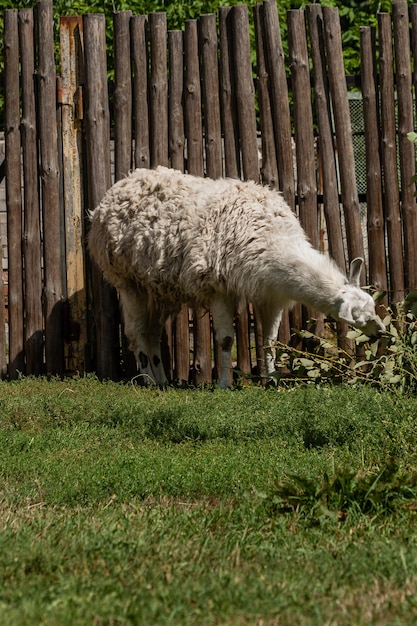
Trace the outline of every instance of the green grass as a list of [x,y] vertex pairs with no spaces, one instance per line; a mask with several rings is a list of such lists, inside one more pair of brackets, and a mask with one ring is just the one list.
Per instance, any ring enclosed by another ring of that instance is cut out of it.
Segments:
[[369,387],[301,387],[277,390],[249,387],[240,391],[174,390],[160,391],[98,381],[91,377],[64,381],[32,379],[0,384],[0,626],[181,625],[378,625],[416,624],[417,617],[417,426],[417,398],[380,392]]

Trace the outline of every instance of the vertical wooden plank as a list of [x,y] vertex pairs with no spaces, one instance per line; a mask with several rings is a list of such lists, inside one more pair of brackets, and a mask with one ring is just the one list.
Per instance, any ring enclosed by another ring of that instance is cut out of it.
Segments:
[[[202,88],[202,103],[204,114],[204,144],[206,173],[208,177],[215,179],[222,176],[222,144],[220,114],[219,76],[218,65],[218,47],[215,14],[201,15],[199,22],[200,56]],[[214,335],[213,339],[214,349],[214,378],[219,380],[221,369],[222,351]],[[232,376],[232,372],[230,372],[230,383]]]
[[304,11],[290,10],[287,15],[288,22],[289,50],[293,97],[294,101],[294,118],[296,153],[297,171],[297,190],[300,222],[308,235],[313,246],[318,247],[318,224],[317,201],[316,166],[311,99],[305,96],[310,93],[310,76],[304,15]]
[[[233,64],[235,80],[236,102],[242,165],[242,174],[244,179],[259,182],[260,178],[256,123],[254,93],[250,47],[248,9],[246,5],[237,5],[232,8],[233,40]],[[249,375],[251,371],[251,360],[249,334],[249,317],[248,304],[244,299],[237,304],[236,319],[237,368],[244,375]]]
[[240,162],[239,139],[237,115],[235,103],[235,95],[232,46],[233,36],[231,19],[232,13],[232,7],[219,7],[219,26],[220,48],[220,91],[221,113],[222,128],[224,144],[224,169],[226,177],[236,178],[240,178]]
[[295,205],[295,189],[291,133],[291,123],[285,63],[276,0],[264,0],[263,7],[264,36],[267,53],[267,69],[270,81],[270,88],[278,169],[280,183],[279,186],[287,203],[294,209]]
[[[187,167],[188,173],[199,176],[204,176],[203,161],[203,140],[202,123],[200,78],[198,48],[198,33],[196,20],[186,20],[184,36],[185,68],[184,100],[185,118],[185,130],[187,153]],[[193,371],[196,384],[202,384],[212,382],[210,313],[200,308],[194,312],[194,348]]]
[[[304,11],[292,10],[287,13],[289,44],[289,50],[294,106],[294,119],[297,169],[297,191],[300,222],[314,247],[319,248],[316,168],[311,97],[306,97],[306,94],[310,94],[310,75],[305,24]],[[324,318],[322,314],[302,306],[302,325],[317,334],[322,335],[324,330]]]
[[[132,77],[131,59],[130,22],[132,11],[117,11],[113,15],[115,83],[114,98],[114,147],[115,169],[115,182],[127,176],[131,170],[132,164]],[[128,343],[123,331],[122,349],[123,357],[124,376],[131,379],[137,371],[134,355],[128,348]],[[122,329],[124,323],[122,318]]]
[[415,173],[415,147],[407,138],[407,133],[414,128],[410,43],[408,5],[406,0],[393,0],[393,26],[397,91],[398,113],[398,140],[401,176],[401,209],[403,224],[405,275],[405,286],[408,291],[417,288],[417,248],[415,244],[415,238],[417,230],[417,207],[414,195],[416,184],[410,182]]
[[[110,124],[107,87],[107,73],[105,27],[105,15],[87,14],[83,16],[85,75],[85,106],[84,113],[86,133],[87,161],[88,206],[91,211],[97,206],[111,184],[110,163]],[[118,306],[115,290],[105,283],[101,272],[93,263],[92,276],[97,347],[96,368],[98,376],[102,378],[117,379],[119,375],[120,356],[118,314]]]
[[329,250],[330,254],[342,271],[346,271],[346,264],[343,243],[338,188],[330,107],[330,99],[323,36],[323,19],[321,6],[317,4],[312,4],[307,6],[307,14],[311,47],[311,54],[313,69],[314,97],[318,128],[318,141],[321,170],[323,181],[324,208],[327,230]]
[[[183,31],[169,31],[168,36],[169,68],[170,75],[169,88],[169,139],[171,168],[184,171],[184,151],[185,145],[184,126],[183,93],[184,78],[183,71]],[[174,320],[174,378],[181,383],[189,381],[190,365],[189,324],[189,306],[183,305],[180,312]]]
[[341,30],[338,9],[323,5],[324,27],[330,90],[332,100],[341,186],[342,200],[344,209],[348,251],[350,259],[357,257],[364,257],[364,248],[360,221],[359,200],[356,180],[354,155],[352,137],[352,132],[342,50]]
[[367,170],[367,217],[368,239],[369,269],[369,283],[381,290],[387,290],[387,277],[385,257],[385,233],[382,200],[382,176],[379,149],[379,129],[377,95],[375,79],[376,75],[374,61],[374,49],[372,39],[372,33],[370,27],[361,27],[360,32],[361,67],[363,104],[364,110],[365,141]]
[[180,171],[184,171],[184,149],[185,145],[184,126],[183,95],[183,31],[169,31],[168,36],[169,69],[170,73],[169,90],[169,152],[171,167]]
[[263,11],[263,5],[259,3],[253,6],[256,48],[257,70],[257,88],[259,103],[259,108],[261,132],[262,159],[261,172],[261,178],[263,183],[268,185],[272,188],[278,189],[279,185],[277,164],[275,147],[272,115],[269,88],[269,78],[266,66],[266,55],[263,28],[262,29]]
[[[312,4],[307,6],[307,14],[309,29],[311,54],[313,70],[314,97],[318,128],[318,147],[319,161],[323,182],[323,202],[329,250],[330,254],[342,271],[346,272],[346,264],[342,233],[335,151],[331,118],[331,109],[323,29],[323,17],[321,5]],[[338,322],[336,328],[339,346],[350,354],[354,354],[355,350],[353,342],[347,339],[348,325],[344,323]]]
[[42,302],[41,247],[40,210],[38,187],[38,163],[35,85],[34,80],[35,70],[34,47],[34,28],[33,9],[21,9],[19,13],[19,37],[21,52],[22,108],[21,132],[22,138],[23,160],[24,208],[24,226],[23,249],[25,272],[25,295],[24,304],[26,371],[27,375],[38,375],[43,373],[43,325]]
[[404,276],[402,230],[400,210],[400,198],[397,161],[395,108],[394,73],[392,42],[392,33],[391,16],[387,13],[378,13],[380,93],[381,125],[381,146],[383,171],[384,201],[385,218],[387,231],[387,257],[389,261],[390,296],[390,302],[398,302],[405,298],[404,285]]
[[46,370],[49,374],[62,375],[64,371],[63,314],[63,291],[61,267],[62,259],[60,206],[58,149],[56,117],[56,72],[55,68],[52,2],[48,0],[40,0],[37,5],[37,36],[38,66],[37,70],[38,86],[38,113],[41,180],[44,250],[44,286],[43,290],[45,329],[45,348]]
[[157,12],[149,14],[150,44],[150,59],[151,63],[150,78],[150,142],[151,166],[161,165],[168,166],[168,89],[167,66],[167,29],[166,14]]
[[[168,155],[169,148],[168,129],[168,84],[167,61],[167,22],[165,13],[156,12],[149,14],[150,49],[150,155],[152,168],[158,165],[168,166],[169,162]],[[172,321],[170,317],[166,322],[164,336],[162,342],[162,356],[165,370],[168,378],[172,378]]]
[[204,112],[204,116],[206,171],[209,177],[215,179],[222,176],[222,156],[219,87],[218,58],[217,33],[216,30],[216,16],[212,14],[201,15],[199,22],[200,33],[201,76],[202,80],[202,97]]
[[133,16],[130,21],[131,27],[131,50],[133,70],[133,105],[135,146],[134,151],[134,159],[135,167],[150,167],[149,128],[148,85],[148,54],[147,29],[148,23],[147,16]]
[[115,86],[114,96],[115,148],[115,180],[117,181],[128,175],[132,165],[132,89],[130,53],[130,19],[132,15],[131,11],[114,12],[113,18],[114,40]]
[[244,179],[259,182],[260,178],[257,139],[255,105],[255,95],[253,82],[249,30],[249,21],[247,5],[237,5],[232,8],[233,31],[234,35],[233,42],[236,102],[242,163],[242,173]]
[[63,192],[65,231],[66,269],[67,323],[65,353],[67,372],[86,372],[87,340],[87,297],[85,255],[85,235],[83,155],[82,100],[81,90],[84,78],[83,69],[82,17],[63,17],[60,21],[60,46],[61,74],[59,100],[61,107],[62,141]]
[[18,10],[9,9],[4,12],[4,43],[5,77],[5,156],[6,196],[8,252],[9,310],[9,366],[8,371],[10,378],[17,378],[20,372],[24,372],[24,352],[22,254],[22,212],[21,179],[20,113],[19,88],[19,52],[18,29]]
[[203,157],[203,137],[201,103],[201,93],[199,63],[198,48],[198,41],[197,20],[186,20],[185,24],[184,39],[184,55],[185,73],[184,96],[185,126],[187,169],[189,174],[200,176],[204,176]]
[[[279,187],[285,200],[291,208],[295,211],[295,187],[291,130],[291,122],[285,62],[277,6],[275,0],[264,0],[262,8],[264,38],[266,54],[266,67],[268,74],[275,142],[276,158],[278,167]],[[286,311],[283,316],[279,331],[279,340],[284,343],[289,343],[291,334],[289,317]],[[299,326],[300,322],[297,308],[292,314],[295,326]]]

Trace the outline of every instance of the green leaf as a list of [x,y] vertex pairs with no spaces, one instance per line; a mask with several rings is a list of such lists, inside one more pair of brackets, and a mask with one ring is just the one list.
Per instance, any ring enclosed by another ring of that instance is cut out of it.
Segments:
[[413,131],[407,133],[407,139],[412,142],[415,143],[417,142],[417,133]]

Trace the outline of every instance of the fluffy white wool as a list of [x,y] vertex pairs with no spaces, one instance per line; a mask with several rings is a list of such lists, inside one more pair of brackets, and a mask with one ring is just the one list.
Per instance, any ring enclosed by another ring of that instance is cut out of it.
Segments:
[[[130,338],[139,363],[139,352],[146,352],[140,335],[149,332],[149,326],[144,330],[145,306],[163,321],[168,314],[178,312],[181,303],[204,306],[212,310],[217,335],[220,341],[230,336],[233,307],[242,296],[253,302],[268,329],[265,341],[275,340],[282,309],[297,300],[336,317],[376,332],[381,325],[376,316],[372,298],[360,289],[357,274],[352,285],[329,258],[313,249],[295,215],[279,193],[254,183],[231,179],[214,180],[186,175],[178,171],[160,167],[155,170],[138,169],[112,187],[92,214],[89,241],[91,255],[103,272],[106,279],[119,290],[125,315],[131,320]],[[147,355],[157,350],[154,345],[146,348]],[[342,318],[340,312],[343,307],[347,314]]]

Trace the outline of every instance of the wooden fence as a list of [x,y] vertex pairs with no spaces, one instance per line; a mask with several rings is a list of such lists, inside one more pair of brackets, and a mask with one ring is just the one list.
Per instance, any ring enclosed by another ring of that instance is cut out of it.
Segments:
[[[411,179],[415,172],[414,148],[405,135],[414,128],[413,95],[417,80],[417,29],[417,5],[408,6],[406,0],[394,0],[392,14],[379,13],[377,33],[366,27],[361,28],[362,89],[366,158],[366,229],[361,224],[347,84],[343,64],[340,23],[337,10],[315,4],[287,12],[289,58],[284,57],[276,1],[267,0],[255,6],[252,17],[246,5],[220,8],[219,13],[184,22],[184,31],[168,31],[165,13],[137,16],[128,11],[113,14],[114,89],[109,92],[104,15],[94,14],[60,19],[59,77],[57,73],[51,1],[41,0],[35,9],[7,10],[4,15],[6,168],[8,235],[8,339],[0,324],[0,368],[9,375],[96,371],[101,377],[116,378],[134,375],[133,359],[123,343],[116,294],[90,265],[86,247],[86,211],[96,206],[109,186],[134,167],[168,165],[197,175],[243,177],[279,188],[300,219],[315,246],[325,245],[343,270],[349,259],[365,255],[368,263],[362,282],[387,291],[386,303],[401,300],[405,292],[417,286],[417,208]],[[167,325],[165,364],[175,379],[208,382],[216,375],[217,349],[212,347],[209,313],[185,309]],[[246,302],[241,302],[236,313],[237,367],[245,374],[254,369],[259,348],[259,329]],[[291,328],[305,326],[311,313],[298,307],[283,321],[279,339],[290,342]],[[251,50],[248,19],[254,19],[256,51]],[[317,329],[323,332],[323,318],[318,316]]]

